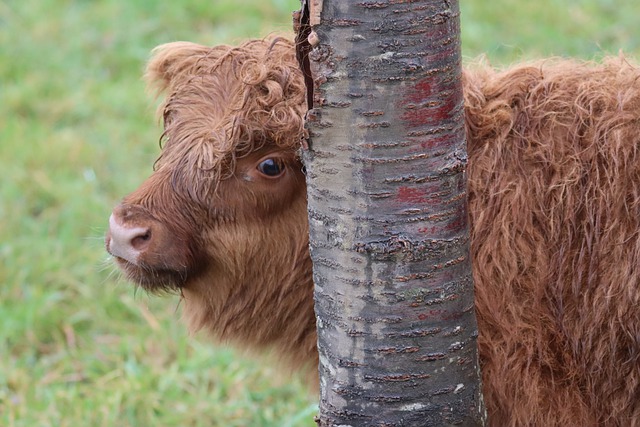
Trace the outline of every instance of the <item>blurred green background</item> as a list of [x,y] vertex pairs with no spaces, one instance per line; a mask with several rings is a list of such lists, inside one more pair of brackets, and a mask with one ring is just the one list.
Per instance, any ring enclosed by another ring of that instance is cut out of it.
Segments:
[[[175,40],[187,40],[208,44],[230,43],[275,32],[290,32],[290,12],[300,6],[296,0],[184,0],[175,2],[144,0],[41,0],[34,2],[12,0],[0,2],[0,276],[0,426],[312,426],[316,405],[298,379],[283,377],[275,368],[185,333],[177,298],[148,297],[120,279],[103,250],[103,234],[111,208],[122,196],[131,191],[149,174],[158,152],[159,125],[154,118],[156,101],[146,94],[140,77],[149,52],[157,44]],[[593,0],[461,0],[464,58],[485,54],[493,65],[554,54],[596,58],[623,50],[632,58],[640,54],[640,36],[634,32],[639,11],[635,1]]]

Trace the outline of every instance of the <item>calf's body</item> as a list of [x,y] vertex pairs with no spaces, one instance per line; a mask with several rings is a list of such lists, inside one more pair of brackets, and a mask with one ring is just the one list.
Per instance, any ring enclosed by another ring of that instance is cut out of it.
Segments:
[[[599,65],[558,59],[496,71],[482,65],[465,70],[464,83],[469,160],[469,202],[472,251],[484,396],[492,426],[640,426],[640,153],[640,71],[622,58],[612,58]],[[183,42],[158,47],[148,66],[148,79],[167,95],[161,108],[165,126],[163,151],[150,178],[113,210],[105,245],[129,278],[150,291],[177,290],[183,294],[185,316],[193,330],[204,329],[220,340],[255,349],[273,348],[294,366],[314,372],[317,360],[311,262],[309,258],[304,174],[297,153],[303,129],[305,90],[290,41],[254,40],[237,47],[222,46],[211,48]]]

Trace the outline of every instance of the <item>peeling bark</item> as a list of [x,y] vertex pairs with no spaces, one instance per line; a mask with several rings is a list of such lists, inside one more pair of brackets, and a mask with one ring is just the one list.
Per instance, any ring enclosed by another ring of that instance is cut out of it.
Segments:
[[476,345],[477,329],[475,320],[467,222],[466,167],[458,1],[358,1],[318,0],[303,4],[298,29],[298,55],[308,83],[310,110],[307,116],[308,138],[304,156],[307,172],[309,215],[319,341],[321,388],[319,426],[414,426],[481,425],[483,416]]

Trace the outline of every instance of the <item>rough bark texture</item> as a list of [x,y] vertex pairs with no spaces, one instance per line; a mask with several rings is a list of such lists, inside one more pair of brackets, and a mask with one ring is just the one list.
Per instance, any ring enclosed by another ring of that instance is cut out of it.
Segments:
[[309,147],[304,154],[307,171],[311,248],[313,262],[320,361],[320,426],[410,426],[481,425],[483,416],[476,348],[477,329],[475,320],[467,222],[466,169],[458,5],[456,1],[394,1],[358,2],[325,0],[312,2],[302,14],[298,40],[299,58],[312,85],[309,98],[315,108],[308,113]]

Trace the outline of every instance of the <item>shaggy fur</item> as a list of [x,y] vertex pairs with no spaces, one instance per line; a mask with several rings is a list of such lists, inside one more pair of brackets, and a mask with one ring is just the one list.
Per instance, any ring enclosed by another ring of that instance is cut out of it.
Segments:
[[[601,64],[555,59],[498,71],[479,64],[465,71],[464,80],[469,159],[469,193],[473,264],[484,394],[492,426],[640,426],[640,226],[640,71],[621,57],[607,59]],[[164,147],[155,172],[141,188],[127,197],[116,210],[142,212],[176,236],[172,243],[163,239],[143,251],[138,262],[117,261],[129,276],[149,289],[178,288],[184,296],[185,314],[193,329],[207,329],[217,338],[252,348],[274,347],[295,366],[309,365],[313,374],[317,362],[304,180],[296,154],[302,133],[305,91],[291,42],[280,39],[211,48],[185,43],[159,46],[149,64],[147,76],[167,97],[161,108],[165,122]],[[275,157],[286,170],[280,177],[267,177],[257,171],[262,160]],[[180,266],[162,254],[183,247]],[[160,272],[180,268],[180,279]],[[119,222],[128,225],[127,215],[118,212]]]
[[555,60],[499,72],[484,68],[467,71],[465,85],[468,131],[470,211],[473,261],[485,396],[495,425],[580,426],[640,426],[640,264],[640,153],[640,71],[621,58],[610,58],[601,65]]

